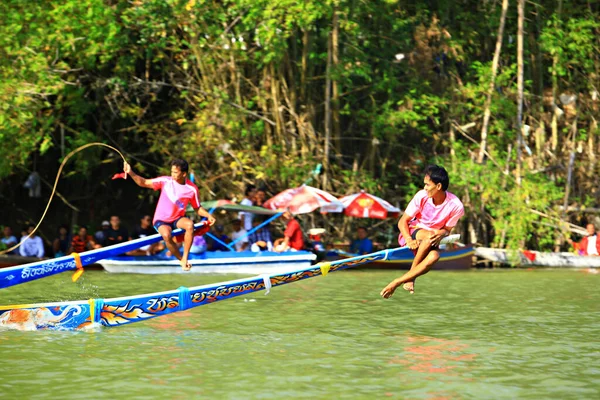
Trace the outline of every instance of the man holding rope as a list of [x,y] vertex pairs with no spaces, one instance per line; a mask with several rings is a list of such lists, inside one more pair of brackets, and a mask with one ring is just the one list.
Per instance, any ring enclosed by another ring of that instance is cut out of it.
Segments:
[[[124,161],[124,173],[128,174],[138,186],[161,191],[153,220],[153,225],[163,238],[167,247],[175,257],[179,259],[183,270],[188,271],[192,268],[188,260],[190,249],[193,241],[194,229],[194,222],[185,216],[186,207],[190,203],[199,216],[206,218],[211,226],[216,222],[215,218],[202,207],[199,200],[198,189],[191,181],[187,179],[189,167],[187,161],[180,159],[176,159],[171,162],[171,176],[163,176],[152,179],[146,179],[136,174],[128,163]],[[182,256],[177,245],[172,239],[172,230],[178,228],[185,230],[183,255]]]

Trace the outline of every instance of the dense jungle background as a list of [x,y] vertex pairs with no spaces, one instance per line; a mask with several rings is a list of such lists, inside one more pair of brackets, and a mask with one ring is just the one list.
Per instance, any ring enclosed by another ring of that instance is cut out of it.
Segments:
[[[271,195],[306,182],[340,196],[364,189],[403,208],[422,184],[422,171],[429,162],[444,165],[451,174],[450,190],[462,199],[467,210],[459,229],[465,242],[501,247],[557,248],[598,212],[600,72],[600,2],[579,0],[502,1],[304,0],[152,0],[138,1],[80,0],[44,1],[4,0],[0,4],[0,225],[9,224],[18,229],[28,221],[37,222],[46,206],[60,163],[69,152],[90,142],[102,142],[120,149],[140,174],[147,177],[168,173],[168,160],[177,156],[189,160],[204,199],[241,199],[246,183],[265,186]],[[59,223],[88,224],[93,231],[112,213],[119,213],[131,227],[143,212],[152,212],[157,196],[127,180],[110,180],[123,167],[119,155],[107,149],[93,146],[80,152],[65,166],[55,197],[41,230],[42,236],[51,240]],[[305,226],[325,224],[334,235],[343,235],[351,224],[375,225],[391,239],[396,221],[355,221],[317,214],[301,218]],[[41,180],[40,193],[23,186],[34,171]],[[312,174],[318,164],[324,166],[320,175]]]

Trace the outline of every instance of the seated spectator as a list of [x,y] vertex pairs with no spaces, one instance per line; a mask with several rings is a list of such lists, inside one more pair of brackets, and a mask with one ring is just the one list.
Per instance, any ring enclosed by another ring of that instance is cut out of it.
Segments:
[[597,236],[595,227],[592,223],[586,225],[587,236],[583,238],[578,242],[574,242],[568,237],[567,242],[574,246],[577,251],[579,255],[586,256],[600,256],[600,241]]
[[371,240],[367,237],[368,235],[367,229],[364,227],[359,227],[357,230],[357,239],[353,241],[350,247],[350,252],[361,255],[368,254],[373,252],[373,245]]
[[[152,225],[152,218],[148,215],[144,215],[140,221],[140,225],[135,227],[132,233],[131,239],[133,240],[157,234],[157,232]],[[154,243],[126,253],[128,255],[140,256],[147,255],[152,255],[162,250],[160,243]]]
[[71,243],[68,253],[70,254],[74,252],[76,253],[80,253],[101,247],[96,245],[94,238],[88,234],[87,226],[81,226],[78,231],[78,235],[74,236]]
[[[252,233],[248,235],[248,238],[250,246],[250,250],[254,252],[265,251],[273,251],[273,246],[270,233],[267,227],[265,226]],[[262,218],[258,218],[258,216],[253,219],[253,229],[260,225],[260,224],[264,222]]]
[[266,189],[262,187],[257,189],[255,197],[254,205],[262,207],[266,199]]
[[66,255],[69,248],[71,244],[71,236],[67,225],[61,225],[58,230],[57,237],[53,240],[52,249],[55,257],[62,257]]
[[45,255],[44,244],[41,238],[34,233],[31,237],[26,236],[35,230],[35,225],[29,225],[25,234],[25,231],[21,239],[21,244],[19,248],[19,253],[21,256],[42,258]]
[[233,231],[230,236],[233,242],[234,241],[239,238],[241,239],[234,244],[235,248],[238,252],[247,250],[249,246],[249,241],[246,230],[242,228],[241,219],[236,219],[232,221],[232,225]]
[[287,222],[285,231],[284,232],[284,237],[276,240],[275,245],[275,251],[280,252],[290,250],[295,251],[304,249],[304,239],[302,230],[300,225],[291,212],[287,211],[282,214],[283,220]]
[[[249,184],[251,185],[247,185],[245,192],[245,196],[240,203],[240,205],[247,206],[253,206],[254,204],[256,193],[256,186]],[[243,211],[239,213],[239,217],[242,222],[242,226],[247,232],[251,230],[253,225],[252,222],[255,216],[252,212]]]
[[109,228],[110,228],[110,225],[109,221],[103,221],[101,225],[101,230],[97,231],[94,235],[94,238],[97,245],[101,247],[105,245],[105,242],[108,235],[107,233]]
[[[2,237],[1,242],[5,247],[6,249],[10,248],[14,246],[18,243],[17,239],[12,233],[12,229],[8,226],[4,226],[3,231],[3,239]],[[13,251],[6,253],[9,254],[18,254],[16,250],[11,250]]]
[[110,228],[106,232],[106,237],[103,246],[109,246],[114,245],[128,241],[129,239],[128,231],[123,227],[121,227],[120,218],[114,214],[110,219]]
[[207,245],[206,241],[204,237],[200,235],[196,235],[193,239],[192,245],[190,249],[190,253],[193,254],[201,254],[207,251]]
[[309,250],[314,253],[317,257],[316,262],[319,262],[325,259],[327,252],[326,248],[323,242],[322,243],[321,235],[325,233],[325,229],[321,228],[314,228],[309,230]]
[[214,231],[210,233],[220,241],[218,241],[207,235],[206,239],[209,251],[230,251],[226,246],[221,243],[227,244],[231,242],[230,238],[224,233],[224,227],[221,223],[214,226]]

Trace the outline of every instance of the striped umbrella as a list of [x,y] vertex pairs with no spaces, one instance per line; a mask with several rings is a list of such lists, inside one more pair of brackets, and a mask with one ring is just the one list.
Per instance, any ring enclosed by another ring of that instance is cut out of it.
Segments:
[[303,185],[296,188],[288,189],[278,194],[265,202],[262,207],[273,209],[287,209],[294,214],[302,214],[309,213],[319,208],[323,212],[341,212],[345,206],[334,196],[327,192],[307,185]]
[[354,217],[365,218],[371,218],[384,219],[390,217],[399,217],[400,209],[391,205],[390,203],[385,200],[361,190],[360,193],[353,194],[340,198],[341,203],[344,205],[344,214]]

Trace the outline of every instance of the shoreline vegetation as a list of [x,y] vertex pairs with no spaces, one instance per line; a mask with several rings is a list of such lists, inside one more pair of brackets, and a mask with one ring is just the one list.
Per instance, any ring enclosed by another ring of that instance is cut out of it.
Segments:
[[[565,239],[587,222],[595,222],[600,194],[597,187],[600,150],[598,122],[600,103],[600,4],[587,1],[501,1],[387,2],[258,0],[207,2],[192,0],[94,0],[47,2],[8,0],[0,4],[0,156],[0,206],[5,210],[0,225],[12,225],[13,231],[41,217],[62,158],[72,150],[87,143],[102,142],[120,149],[137,172],[148,177],[168,173],[167,164],[173,156],[188,159],[204,199],[241,199],[246,183],[266,187],[270,196],[307,181],[339,197],[362,190],[381,196],[403,210],[418,186],[423,168],[431,162],[445,166],[450,174],[450,190],[464,202],[466,213],[457,230],[463,241],[489,247],[552,250],[569,248]],[[50,241],[60,223],[86,224],[92,233],[112,213],[118,213],[131,228],[143,213],[152,212],[157,194],[140,191],[130,182],[109,179],[122,168],[119,156],[105,149],[91,147],[69,161],[58,185],[58,192],[39,234]],[[365,221],[310,214],[303,222],[327,226],[333,240],[353,233],[353,227]],[[393,241],[395,221],[369,221]],[[23,186],[34,171],[38,174],[38,191]],[[319,163],[324,167],[319,175],[311,175]]]

